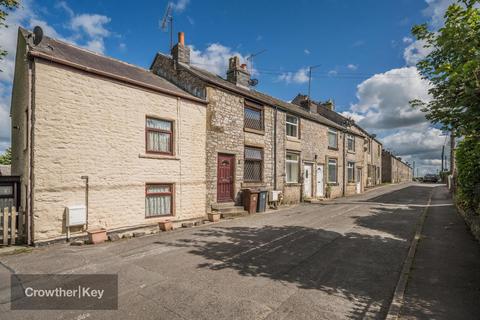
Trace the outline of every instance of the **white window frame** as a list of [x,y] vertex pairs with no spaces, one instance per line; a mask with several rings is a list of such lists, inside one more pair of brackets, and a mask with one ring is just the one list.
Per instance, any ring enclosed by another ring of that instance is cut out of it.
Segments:
[[[347,164],[347,181],[350,183],[354,183],[355,181],[355,162],[348,161]],[[349,171],[352,170],[352,175],[350,180],[350,176]]]
[[[299,117],[293,115],[287,114],[286,117],[286,135],[290,137],[299,138],[300,134],[299,133],[299,125],[300,121]],[[292,135],[288,134],[288,126],[292,126],[295,127],[295,135]],[[292,117],[296,119],[296,123],[295,123],[288,121],[289,116],[290,117]]]
[[[338,183],[338,159],[333,158],[329,158],[327,164],[327,182],[330,184],[334,184]],[[331,162],[334,162],[335,164],[335,181],[331,181],[330,178],[330,166]]]
[[[333,148],[337,149],[338,147],[338,132],[337,130],[332,128],[328,128],[327,138],[328,142],[328,146],[331,148]],[[335,135],[335,144],[334,146],[330,144],[330,135],[333,134]]]
[[[351,134],[347,134],[347,150],[351,152],[355,152],[355,136]],[[352,148],[350,148],[350,144],[348,143],[352,142]]]
[[[287,150],[285,160],[285,179],[286,183],[297,183],[299,182],[300,174],[300,154],[295,152],[288,152]],[[288,164],[296,165],[297,167],[297,175],[296,180],[289,179],[287,165],[288,167]],[[297,157],[297,160],[286,159],[288,155],[293,155]]]

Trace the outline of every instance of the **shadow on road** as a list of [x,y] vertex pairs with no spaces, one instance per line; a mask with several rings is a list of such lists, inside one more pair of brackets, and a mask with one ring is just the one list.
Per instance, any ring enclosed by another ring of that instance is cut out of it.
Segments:
[[[214,271],[229,269],[236,270],[240,275],[248,277],[262,277],[295,285],[298,289],[315,290],[350,301],[348,319],[375,318],[385,318],[389,305],[419,214],[419,208],[388,208],[379,206],[372,209],[371,216],[349,216],[353,219],[356,232],[340,233],[324,229],[298,225],[250,227],[214,227],[196,231],[193,238],[176,240],[171,242],[155,242],[163,245],[190,248],[189,253],[207,258],[208,262],[197,266]],[[375,201],[394,203],[395,201],[405,203],[400,197],[410,194],[416,194],[421,200],[409,199],[410,203],[425,203],[425,195],[432,189],[413,186],[378,197]]]

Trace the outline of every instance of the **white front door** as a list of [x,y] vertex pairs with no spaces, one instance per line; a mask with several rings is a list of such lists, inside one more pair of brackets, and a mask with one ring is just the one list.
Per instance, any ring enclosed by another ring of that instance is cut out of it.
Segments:
[[312,164],[304,164],[304,186],[303,191],[304,189],[303,195],[306,197],[312,197]]
[[356,182],[356,192],[357,194],[361,193],[362,175],[362,169],[360,168],[356,168],[357,177]]
[[317,197],[324,197],[324,178],[323,165],[318,165],[317,168],[317,177],[316,175],[317,182],[317,186],[316,193]]

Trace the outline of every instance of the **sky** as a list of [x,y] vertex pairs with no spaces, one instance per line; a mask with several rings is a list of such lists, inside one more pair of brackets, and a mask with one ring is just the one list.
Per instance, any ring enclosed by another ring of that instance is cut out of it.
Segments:
[[[190,46],[192,64],[224,76],[229,56],[238,55],[243,61],[251,54],[262,52],[253,59],[252,76],[260,81],[255,89],[289,102],[299,93],[308,93],[308,66],[316,66],[312,73],[311,96],[314,100],[334,100],[337,111],[352,118],[360,125],[378,137],[386,148],[411,163],[415,162],[420,175],[430,172],[435,173],[440,167],[442,146],[449,143],[445,135],[426,120],[423,112],[410,108],[409,101],[418,98],[429,101],[428,82],[420,77],[415,66],[416,62],[427,54],[421,43],[412,38],[410,31],[414,24],[427,23],[434,31],[442,25],[445,10],[454,0],[328,0],[310,1],[302,0],[275,2],[259,0],[227,1],[173,0],[172,4],[174,20],[174,32],[184,31],[186,44]],[[46,35],[146,68],[150,66],[156,52],[168,52],[170,37],[160,26],[168,1],[139,0],[135,3],[106,0],[91,1],[85,0],[23,0],[21,7],[11,12],[7,19],[8,29],[0,29],[0,46],[10,53],[0,64],[0,153],[10,146],[10,120],[9,115],[17,32],[18,25],[30,29],[37,25],[42,27]]]

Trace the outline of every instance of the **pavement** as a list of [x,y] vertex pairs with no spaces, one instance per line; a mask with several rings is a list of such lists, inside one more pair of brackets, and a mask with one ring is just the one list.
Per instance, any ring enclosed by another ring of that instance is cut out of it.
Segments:
[[[410,183],[379,188],[365,194],[318,204],[304,204],[285,210],[249,216],[206,226],[184,229],[100,245],[78,247],[59,245],[36,249],[31,252],[0,257],[0,319],[13,319],[295,319],[385,319],[419,220],[432,194],[432,204],[448,203],[443,186]],[[114,311],[76,310],[10,311],[10,277],[10,273],[119,274],[119,309]],[[427,306],[435,306],[434,297],[428,295],[427,286],[415,288],[410,281],[405,296],[406,306],[411,301],[421,307],[421,311],[404,307],[401,315],[409,320],[418,316],[428,318]],[[466,275],[449,284],[460,286],[460,281],[467,281],[471,289],[480,288],[477,275]],[[418,257],[425,251],[433,259],[446,259],[440,256],[449,252],[438,249],[437,255],[422,247],[427,240],[421,239],[418,251]],[[437,210],[453,210],[451,206],[431,207],[426,224]],[[479,296],[474,296],[457,306],[478,308],[469,304]],[[471,249],[478,254],[478,243],[471,243]],[[412,277],[427,279],[423,274],[413,272]],[[463,259],[457,247],[455,259]],[[458,271],[468,267],[460,261]],[[479,259],[473,254],[468,263],[477,259],[477,269]],[[452,232],[458,226],[447,224]],[[422,269],[415,261],[415,271]],[[431,228],[425,225],[425,233]],[[443,271],[439,270],[439,282]],[[461,314],[470,315],[464,309]],[[438,299],[444,297],[438,292]]]
[[399,319],[480,319],[480,248],[479,244],[469,231],[463,219],[457,213],[447,189],[443,187],[436,187],[433,192],[431,204],[428,209],[425,223],[410,274]]

